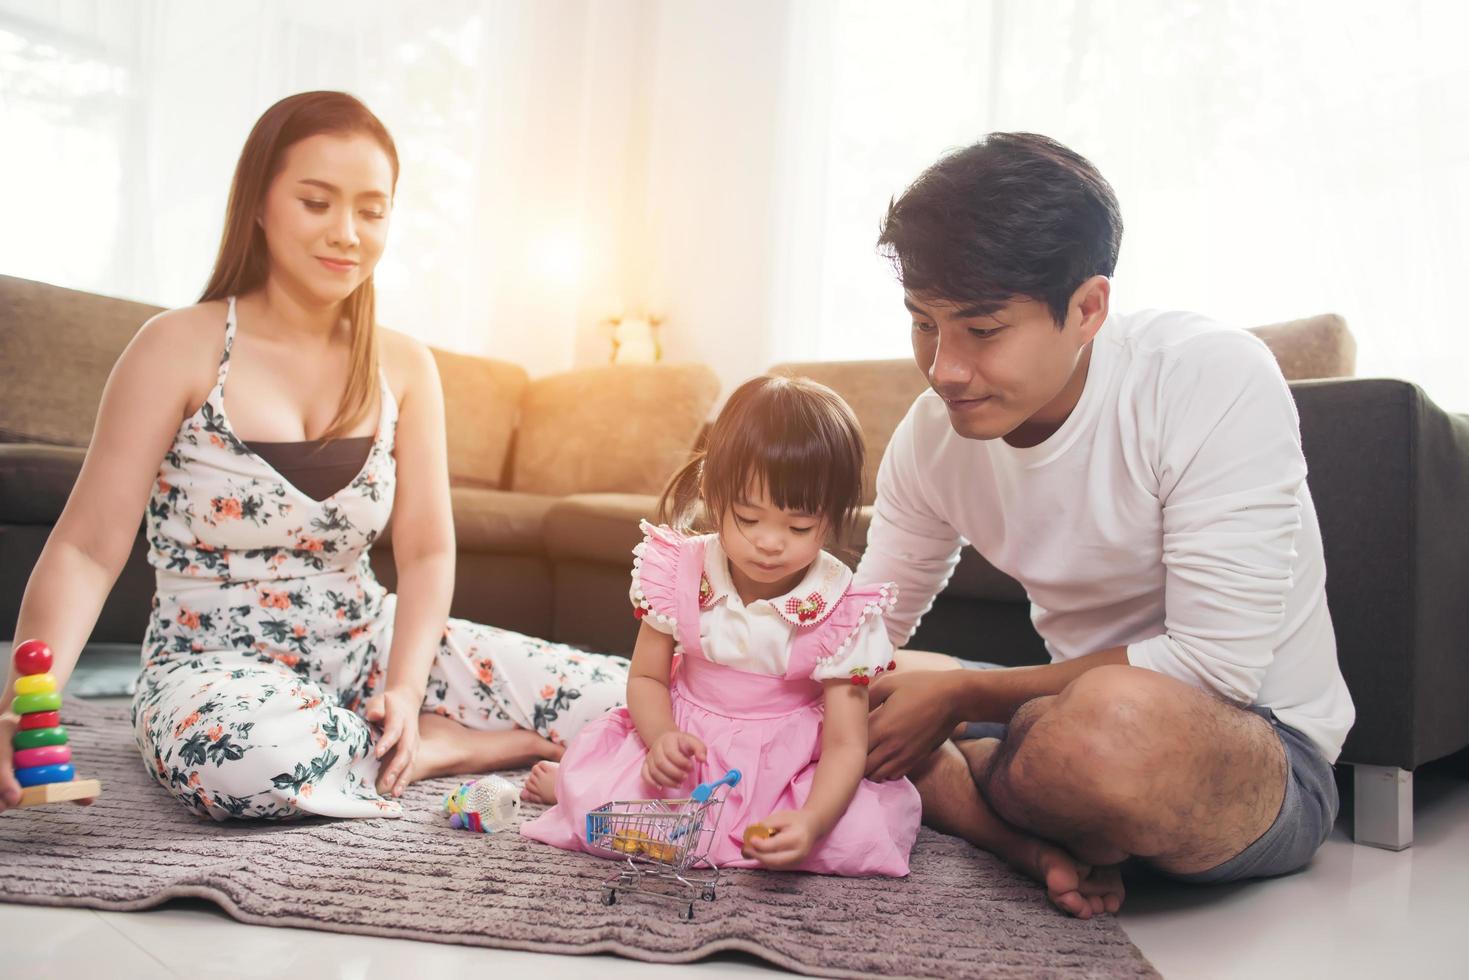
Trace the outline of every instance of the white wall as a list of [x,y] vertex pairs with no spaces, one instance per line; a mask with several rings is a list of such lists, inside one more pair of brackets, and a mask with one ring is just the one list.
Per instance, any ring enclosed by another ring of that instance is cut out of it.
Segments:
[[[623,300],[631,313],[641,310],[665,317],[661,335],[666,360],[699,360],[714,366],[728,388],[771,364],[771,304],[774,269],[769,232],[775,221],[776,172],[788,9],[781,0],[763,0],[738,4],[657,0],[648,6],[645,73],[638,79],[636,129],[642,149],[631,158],[630,193],[624,248],[628,259]],[[581,347],[587,361],[605,359],[607,349],[588,340]],[[596,328],[584,323],[584,337]]]

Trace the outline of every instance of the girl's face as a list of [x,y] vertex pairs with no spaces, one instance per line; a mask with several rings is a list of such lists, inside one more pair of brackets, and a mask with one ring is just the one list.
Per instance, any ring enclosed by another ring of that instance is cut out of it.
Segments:
[[721,521],[720,540],[733,568],[759,586],[781,586],[773,591],[777,595],[794,587],[819,553],[826,538],[826,521],[813,515],[778,508],[768,498],[763,487],[752,486],[729,509]]
[[292,145],[285,153],[283,167],[270,186],[259,218],[269,251],[272,275],[285,281],[290,287],[323,304],[343,301],[370,276],[386,245],[393,178],[390,158],[372,137],[362,134],[318,134]]

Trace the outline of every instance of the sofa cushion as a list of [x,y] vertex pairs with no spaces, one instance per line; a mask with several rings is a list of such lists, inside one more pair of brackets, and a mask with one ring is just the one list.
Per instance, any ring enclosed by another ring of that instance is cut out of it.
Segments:
[[503,554],[544,555],[543,524],[548,513],[557,501],[555,497],[465,486],[451,487],[453,515],[458,550]]
[[60,516],[85,459],[85,448],[29,444],[0,444],[0,524],[25,525],[52,525]]
[[0,393],[0,442],[30,442],[83,447],[90,441],[101,392],[117,358],[144,322],[161,310],[157,307],[0,275]]
[[720,390],[717,375],[705,365],[607,365],[569,372],[535,380],[527,387],[513,453],[511,489],[558,496],[576,493],[657,493],[689,454]]
[[861,425],[866,448],[862,501],[869,504],[875,499],[876,475],[884,451],[894,431],[918,396],[927,386],[925,378],[911,358],[885,360],[788,363],[775,365],[769,370],[772,375],[806,377],[832,388],[851,406]]
[[1275,357],[1287,381],[1352,377],[1355,371],[1356,342],[1342,318],[1332,313],[1253,328],[1249,331],[1264,341]]
[[632,549],[641,539],[639,520],[653,520],[658,497],[648,494],[577,494],[558,499],[545,522],[545,539],[547,554],[554,560],[569,560],[632,567]]
[[445,404],[449,472],[452,483],[489,488],[502,487],[522,398],[529,378],[523,367],[508,362],[432,349],[442,382]]

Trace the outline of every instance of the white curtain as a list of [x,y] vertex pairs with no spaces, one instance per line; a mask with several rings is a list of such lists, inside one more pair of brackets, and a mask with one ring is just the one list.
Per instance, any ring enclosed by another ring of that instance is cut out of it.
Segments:
[[1359,373],[1408,377],[1447,407],[1469,411],[1469,331],[1457,323],[1454,284],[1469,258],[1469,67],[1469,8],[1452,0],[913,0],[498,0],[445,0],[411,7],[391,0],[203,4],[177,0],[0,0],[0,272],[174,306],[196,298],[214,256],[231,168],[251,124],[272,101],[305,88],[344,88],[362,97],[393,130],[404,164],[390,247],[379,270],[382,321],[443,347],[513,359],[537,374],[607,358],[606,316],[619,310],[661,314],[666,356],[712,364],[729,387],[778,360],[905,357],[909,333],[897,286],[873,245],[886,203],[939,154],[999,128],[1046,132],[1092,158],[1117,189],[1127,225],[1117,283],[1118,305],[1184,307],[1247,326],[1328,311],[1343,314],[1359,340]]
[[872,243],[886,202],[940,153],[993,130],[1027,130],[1051,135],[1093,159],[1118,192],[1127,226],[1116,284],[1121,305],[1194,309],[1247,327],[1322,312],[1342,313],[1359,341],[1359,374],[1399,376],[1420,383],[1444,407],[1469,411],[1469,330],[1458,320],[1458,284],[1469,260],[1469,60],[1464,54],[1469,8],[1451,0],[1351,0],[1191,2],[1187,0],[938,0],[917,4],[832,0],[798,5],[804,20],[793,25],[789,90],[795,107],[784,152],[788,217],[775,339],[781,354],[803,357],[900,357],[907,351],[907,317]]
[[0,1],[0,272],[170,306],[195,301],[213,262],[233,165],[251,126],[265,108],[284,95],[315,88],[345,89],[360,97],[385,121],[399,148],[402,171],[389,248],[377,272],[381,320],[439,346],[514,359],[537,373],[571,366],[583,294],[618,273],[588,257],[615,255],[607,237],[619,233],[586,138],[605,114],[587,90],[600,63],[585,48],[616,28],[581,2],[487,4],[450,0],[412,6],[392,1],[212,4],[175,0]]

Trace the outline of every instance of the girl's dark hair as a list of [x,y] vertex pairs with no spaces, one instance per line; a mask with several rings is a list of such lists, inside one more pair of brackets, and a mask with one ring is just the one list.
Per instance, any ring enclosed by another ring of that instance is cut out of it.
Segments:
[[1088,160],[1052,139],[1027,133],[992,133],[974,145],[948,154],[930,167],[890,205],[880,228],[879,251],[892,261],[906,291],[954,303],[979,315],[997,310],[1019,295],[1046,303],[1058,327],[1064,325],[1071,294],[1091,275],[1114,275],[1124,226],[1113,189]]
[[704,449],[672,477],[659,502],[657,519],[685,531],[717,529],[725,514],[754,486],[761,488],[774,506],[823,518],[838,541],[850,531],[860,505],[865,450],[860,425],[848,404],[831,389],[807,378],[764,376],[747,381],[735,390],[709,429]]

